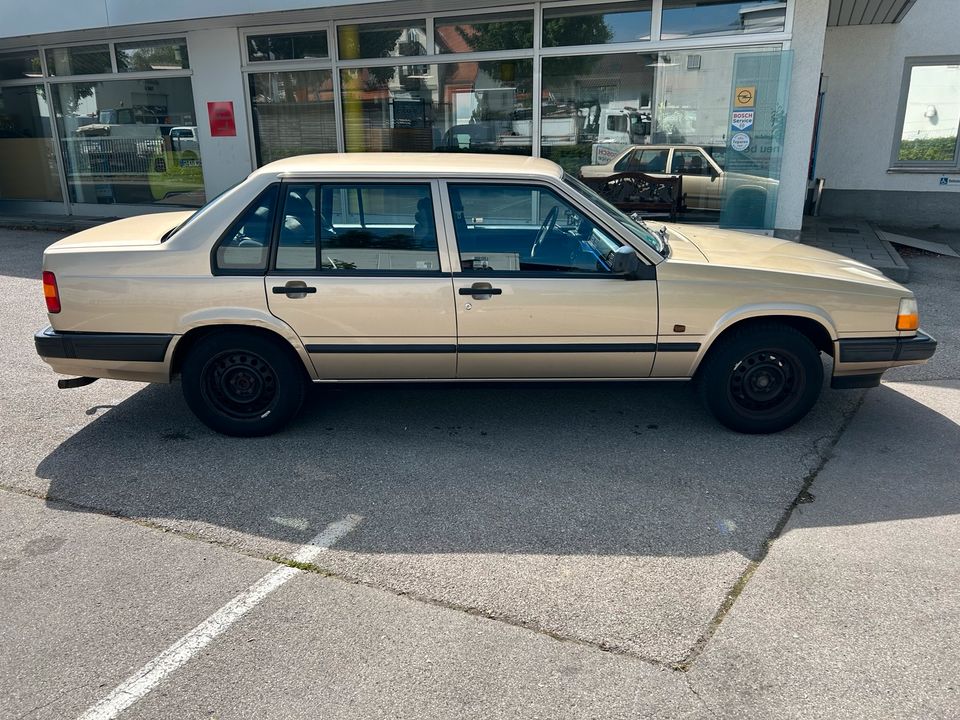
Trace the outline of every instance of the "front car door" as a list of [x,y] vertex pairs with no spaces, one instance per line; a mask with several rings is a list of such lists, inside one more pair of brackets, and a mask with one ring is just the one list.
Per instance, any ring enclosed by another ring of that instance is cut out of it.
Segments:
[[479,182],[447,181],[443,195],[453,271],[458,329],[458,378],[643,378],[650,374],[656,348],[658,308],[654,265],[645,265],[644,279],[628,280],[611,272],[611,256],[623,243],[559,188],[536,182]]
[[682,188],[686,198],[686,205],[688,209],[704,210],[714,210],[719,209],[719,189],[720,185],[707,158],[699,149],[693,148],[673,149],[672,157],[671,174],[682,175]]
[[439,245],[435,214],[437,185],[436,181],[380,182],[336,180],[285,181],[281,186],[280,213],[273,256],[265,287],[271,312],[291,326],[302,339],[321,379],[379,379],[454,378],[456,365],[456,319],[446,250]]

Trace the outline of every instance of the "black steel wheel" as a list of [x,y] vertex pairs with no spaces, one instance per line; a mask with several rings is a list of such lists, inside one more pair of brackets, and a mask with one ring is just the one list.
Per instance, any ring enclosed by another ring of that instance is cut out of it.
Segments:
[[773,433],[791,426],[807,414],[818,398],[823,382],[823,368],[818,350],[807,337],[792,327],[775,324],[754,324],[737,329],[719,339],[705,360],[698,375],[701,393],[708,408],[724,425],[741,433]]
[[182,367],[182,382],[185,399],[198,418],[213,430],[228,435],[245,437],[267,435],[279,430],[295,416],[303,402],[307,378],[297,356],[284,346],[281,338],[274,340],[261,334],[240,330],[223,330],[202,338],[190,349]]

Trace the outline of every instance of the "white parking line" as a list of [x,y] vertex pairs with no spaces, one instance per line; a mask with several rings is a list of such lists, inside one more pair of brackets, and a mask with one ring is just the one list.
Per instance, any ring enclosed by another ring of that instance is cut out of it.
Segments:
[[[161,683],[168,675],[188,662],[195,654],[206,646],[275,590],[303,571],[292,566],[280,565],[222,607],[117,687],[105,698],[82,714],[78,720],[111,720],[142,698]],[[363,517],[358,515],[349,515],[344,519],[330,524],[319,534],[289,558],[301,563],[309,563],[356,527]]]

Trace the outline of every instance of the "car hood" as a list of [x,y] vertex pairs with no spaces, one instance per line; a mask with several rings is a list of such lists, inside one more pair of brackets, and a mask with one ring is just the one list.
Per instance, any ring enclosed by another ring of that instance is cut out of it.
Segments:
[[69,236],[53,244],[46,250],[54,251],[103,247],[122,247],[156,245],[161,242],[164,234],[180,224],[193,214],[192,210],[149,214],[121,219],[91,228]]
[[690,225],[667,225],[673,258],[688,262],[695,262],[750,269],[765,270],[857,282],[886,287],[903,288],[873,267],[838,254],[792,241],[741,232]]

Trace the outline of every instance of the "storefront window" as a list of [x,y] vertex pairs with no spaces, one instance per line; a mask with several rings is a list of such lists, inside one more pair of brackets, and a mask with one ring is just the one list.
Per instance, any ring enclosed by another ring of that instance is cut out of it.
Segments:
[[571,7],[551,8],[543,10],[543,47],[554,47],[644,41],[650,39],[652,3],[648,1],[627,4],[621,3],[583,7]]
[[190,78],[152,78],[147,80],[112,80],[96,82],[68,82],[53,85],[55,110],[71,202],[82,203],[160,204],[198,206],[204,202],[202,169]]
[[107,73],[112,72],[109,45],[76,46],[72,47],[56,48],[46,50],[47,74],[54,76],[81,75]]
[[310,71],[256,73],[249,76],[254,135],[258,166],[289,156],[308,153],[335,152],[337,148],[332,73],[328,70],[312,70]]
[[119,72],[163,71],[187,69],[189,65],[186,40],[182,38],[122,43],[117,43],[115,47],[116,51],[117,67]]
[[285,60],[302,60],[328,57],[329,53],[326,31],[320,31],[312,32],[247,36],[248,57],[250,62],[255,62]]
[[958,163],[958,135],[960,131],[960,58],[945,58],[938,62],[907,60],[912,64],[906,79],[906,95],[901,107],[902,128],[894,162],[902,165],[920,167],[925,165],[936,168],[955,167]]
[[426,23],[422,20],[343,25],[338,27],[338,45],[340,58],[345,60],[371,58],[417,56],[426,54]]
[[663,0],[661,38],[665,40],[707,36],[763,32],[779,32],[784,30],[787,5],[786,1],[766,0]]
[[428,151],[499,152],[530,154],[532,149],[532,61],[527,59],[379,67],[341,70],[346,147],[348,151]]
[[533,47],[533,19],[531,11],[521,12],[451,18],[438,18],[435,22],[435,46],[438,53],[474,52],[525,49]]
[[29,78],[42,78],[42,72],[39,52],[34,50],[0,53],[0,80],[11,80]]
[[62,201],[53,141],[49,108],[42,85],[21,86],[0,88],[0,159],[0,199]]
[[[724,223],[732,227],[768,227],[772,222],[775,209],[786,107],[785,92],[790,63],[786,55],[763,48],[740,48],[639,54],[633,53],[543,59],[541,154],[563,166],[566,171],[593,180],[624,172],[639,173],[663,179],[682,178],[682,219]],[[654,205],[666,196],[663,187],[644,188],[643,202]],[[751,104],[742,106],[735,97],[736,90],[748,89]]]

